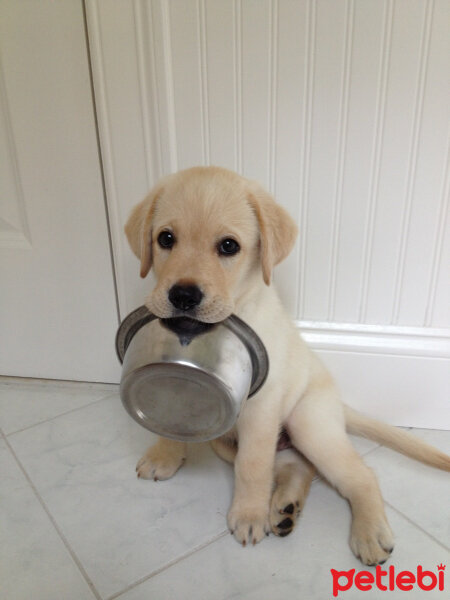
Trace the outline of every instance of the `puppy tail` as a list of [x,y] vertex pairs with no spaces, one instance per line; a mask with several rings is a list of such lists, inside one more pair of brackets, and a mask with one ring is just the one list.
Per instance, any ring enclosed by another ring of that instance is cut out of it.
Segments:
[[407,432],[363,415],[348,406],[344,406],[346,426],[348,433],[367,438],[430,466],[446,471],[450,471],[450,456],[449,456]]

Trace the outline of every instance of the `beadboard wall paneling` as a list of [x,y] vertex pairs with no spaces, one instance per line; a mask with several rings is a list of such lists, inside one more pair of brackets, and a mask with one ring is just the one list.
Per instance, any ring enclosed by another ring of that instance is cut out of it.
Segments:
[[[313,343],[329,326],[326,338],[345,347],[358,335],[358,352],[372,353],[374,341],[364,327],[374,327],[386,335],[378,338],[377,349],[389,357],[392,327],[400,340],[395,353],[408,355],[411,328],[421,331],[414,344],[415,355],[435,360],[426,353],[429,339],[449,340],[450,318],[448,197],[449,193],[449,84],[445,74],[450,72],[450,4],[445,0],[234,0],[140,0],[112,3],[105,0],[86,0],[88,30],[96,100],[122,316],[141,302],[150,285],[138,279],[138,266],[128,248],[122,231],[128,212],[161,175],[197,164],[219,164],[262,182],[290,212],[299,225],[299,238],[292,254],[276,271],[275,279],[290,313],[300,326],[305,325]],[[343,329],[337,339],[334,333],[336,327]]]

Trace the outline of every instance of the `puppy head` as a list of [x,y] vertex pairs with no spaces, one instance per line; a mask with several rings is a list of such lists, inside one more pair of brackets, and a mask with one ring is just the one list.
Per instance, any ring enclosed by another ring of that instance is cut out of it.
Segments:
[[187,316],[206,323],[215,323],[223,320],[233,312],[236,304],[252,282],[262,274],[265,283],[269,286],[273,267],[286,257],[294,244],[297,228],[287,212],[281,207],[257,184],[227,170],[214,167],[199,167],[177,173],[162,180],[152,191],[146,199],[133,209],[125,228],[131,248],[141,262],[141,277],[145,277],[153,267],[157,283],[146,303],[150,310],[160,318]]

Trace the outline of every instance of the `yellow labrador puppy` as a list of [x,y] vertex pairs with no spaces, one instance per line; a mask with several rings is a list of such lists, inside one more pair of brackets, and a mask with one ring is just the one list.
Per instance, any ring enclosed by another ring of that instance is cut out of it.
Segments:
[[[316,468],[350,503],[353,515],[350,541],[351,549],[365,564],[374,565],[385,561],[393,550],[393,536],[387,521],[377,480],[350,443],[347,433],[362,435],[435,467],[450,471],[450,457],[429,446],[405,432],[362,416],[342,403],[331,377],[316,355],[306,346],[284,309],[271,281],[272,268],[289,254],[297,234],[296,225],[285,210],[257,184],[227,170],[214,167],[199,167],[183,171],[162,180],[132,212],[125,229],[131,248],[140,261],[140,274],[144,278],[153,267],[157,284],[145,302],[149,310],[162,319],[181,318],[191,332],[196,323],[217,323],[235,313],[255,330],[263,341],[269,354],[270,371],[264,387],[244,404],[235,428],[212,444],[218,455],[235,464],[235,495],[228,515],[228,525],[237,540],[244,545],[258,542],[271,531],[280,536],[290,533],[304,503]],[[138,477],[157,479],[171,478],[186,459],[186,444],[161,438],[137,464]],[[290,437],[293,448],[276,452],[281,430]]]

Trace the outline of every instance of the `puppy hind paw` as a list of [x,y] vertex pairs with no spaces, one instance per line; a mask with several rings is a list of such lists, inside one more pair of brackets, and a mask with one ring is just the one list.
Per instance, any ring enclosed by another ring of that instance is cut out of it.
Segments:
[[281,489],[277,488],[274,493],[271,501],[270,518],[271,531],[278,537],[285,537],[291,533],[295,527],[300,516],[301,510],[303,506],[303,500],[301,499],[292,497]]

